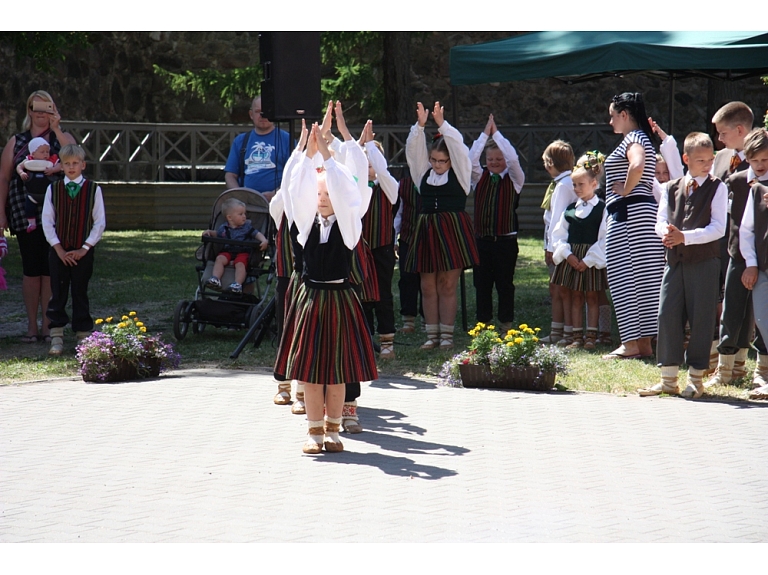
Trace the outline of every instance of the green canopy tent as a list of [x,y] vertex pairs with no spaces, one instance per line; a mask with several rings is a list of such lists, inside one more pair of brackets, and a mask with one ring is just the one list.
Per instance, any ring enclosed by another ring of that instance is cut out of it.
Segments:
[[506,39],[473,45],[452,47],[450,54],[451,85],[456,86],[554,77],[569,84],[598,78],[638,73],[662,74],[670,78],[670,131],[674,124],[673,107],[674,79],[695,76],[734,80],[768,73],[768,32],[536,32],[523,34]]

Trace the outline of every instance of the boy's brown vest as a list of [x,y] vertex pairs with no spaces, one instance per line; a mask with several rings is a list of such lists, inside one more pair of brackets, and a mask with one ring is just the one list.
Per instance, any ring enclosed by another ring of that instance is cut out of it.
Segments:
[[[683,231],[706,227],[711,222],[711,204],[720,183],[719,179],[709,177],[688,197],[684,185],[685,178],[674,180],[668,183],[668,210],[667,221]],[[669,264],[686,263],[695,263],[720,256],[719,239],[704,244],[686,245],[680,244],[666,250],[666,256]]]
[[764,272],[768,271],[768,207],[763,199],[764,194],[768,193],[768,186],[759,182],[752,186],[751,197],[754,207],[754,220],[755,248],[759,269]]
[[743,258],[739,249],[739,229],[746,205],[750,195],[750,188],[747,178],[747,170],[734,172],[727,181],[727,186],[729,190],[729,200],[730,208],[729,212],[728,245],[728,254],[732,259],[743,262]]
[[67,251],[80,248],[88,237],[93,227],[93,219],[92,215],[97,187],[97,183],[87,180],[83,180],[81,189],[73,199],[69,197],[63,179],[51,184],[51,197],[55,215],[55,230],[62,247]]

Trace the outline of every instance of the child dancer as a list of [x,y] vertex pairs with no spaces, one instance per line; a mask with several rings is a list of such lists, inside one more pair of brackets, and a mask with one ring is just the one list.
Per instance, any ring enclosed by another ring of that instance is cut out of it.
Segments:
[[[582,348],[590,350],[595,349],[598,331],[599,313],[598,293],[607,287],[605,251],[606,218],[605,203],[595,195],[599,182],[600,162],[598,157],[586,160],[572,171],[571,178],[578,201],[568,205],[552,231],[553,249],[553,262],[557,265],[551,283],[571,289],[571,317],[573,328],[573,341],[565,347],[571,349]],[[583,313],[585,294],[587,303],[587,331],[583,337]]]
[[[499,131],[491,113],[484,131],[475,142],[470,150],[470,157],[472,164],[472,182],[475,188],[474,225],[480,261],[473,271],[473,282],[476,290],[477,310],[477,322],[491,323],[493,315],[492,295],[494,283],[498,294],[498,315],[501,331],[505,332],[511,329],[514,316],[514,272],[519,251],[517,239],[518,223],[516,210],[520,200],[520,194],[525,178],[514,147]],[[480,167],[480,156],[484,150],[486,158],[486,169]]]
[[[225,217],[227,223],[222,223],[217,230],[207,230],[203,232],[203,236],[224,238],[236,241],[245,241],[254,240],[260,242],[260,250],[265,251],[268,247],[268,242],[265,236],[258,230],[254,228],[247,216],[245,203],[233,198],[224,201],[221,208],[222,213]],[[211,276],[207,282],[207,286],[215,290],[221,290],[222,286],[220,280],[227,265],[233,260],[235,268],[235,280],[228,288],[233,293],[238,294],[242,293],[242,285],[246,279],[248,263],[251,251],[248,247],[226,244],[216,258]]]
[[418,102],[417,107],[418,121],[411,129],[406,144],[406,156],[413,181],[417,182],[421,200],[421,211],[414,234],[413,246],[409,250],[405,264],[406,271],[421,273],[422,300],[428,338],[420,349],[452,349],[454,322],[457,309],[456,289],[462,269],[476,265],[479,261],[472,223],[465,210],[466,198],[470,191],[471,167],[469,152],[460,133],[444,119],[444,109],[436,102],[432,113],[440,133],[427,151],[424,129],[430,113]]
[[544,199],[541,206],[544,210],[545,236],[545,261],[549,269],[550,281],[549,290],[552,304],[552,322],[549,336],[542,338],[542,343],[554,344],[564,340],[564,346],[572,343],[572,329],[570,292],[569,288],[552,283],[555,266],[553,259],[554,243],[552,237],[553,230],[567,206],[577,200],[570,177],[575,161],[575,155],[570,144],[561,140],[556,140],[549,144],[542,155],[544,167],[553,179],[546,191]]
[[[640,396],[651,396],[663,393],[679,395],[678,378],[679,366],[685,361],[688,366],[688,384],[682,396],[698,399],[704,392],[703,377],[709,361],[709,346],[712,326],[715,325],[720,263],[719,258],[719,239],[724,234],[727,209],[727,192],[724,183],[708,174],[714,158],[712,141],[705,133],[692,133],[685,138],[683,159],[690,170],[685,177],[671,181],[665,186],[657,212],[656,232],[666,249],[666,263],[662,282],[658,315],[658,333],[657,358],[661,368],[661,382],[649,388],[637,390]],[[686,320],[690,323],[691,335],[687,348],[683,347]]]
[[400,179],[398,191],[399,205],[394,221],[395,232],[398,239],[398,254],[400,262],[400,277],[398,285],[400,296],[401,307],[400,311],[403,324],[399,331],[403,333],[414,333],[416,317],[419,313],[420,278],[418,273],[405,271],[403,264],[413,244],[413,236],[420,211],[420,195],[409,174]]
[[[277,358],[275,370],[304,383],[309,436],[303,448],[304,453],[337,452],[344,450],[339,435],[345,391],[344,382],[377,379],[375,360],[361,304],[349,284],[349,270],[352,251],[359,240],[362,228],[361,199],[357,184],[349,171],[333,159],[316,123],[309,136],[305,157],[293,170],[289,188],[298,234],[297,239],[304,249],[304,280],[289,308]],[[322,157],[322,167],[316,170],[315,157],[318,151]],[[323,407],[326,414],[323,425]]]
[[17,172],[24,184],[26,193],[25,204],[25,216],[28,222],[27,233],[33,232],[37,227],[36,223],[38,207],[43,201],[47,188],[54,180],[47,176],[60,172],[62,168],[57,155],[50,155],[50,145],[44,138],[38,137],[29,141],[28,148],[30,153],[24,161],[19,163],[16,168]]
[[363,306],[371,333],[374,331],[374,311],[380,340],[379,358],[384,359],[395,358],[394,345],[394,335],[395,329],[393,299],[391,287],[395,262],[394,237],[394,216],[395,206],[398,200],[398,182],[390,175],[381,145],[374,140],[373,125],[369,120],[364,129],[359,142],[364,144],[369,164],[367,182],[372,191],[372,195],[369,207],[363,218],[363,228],[362,237],[371,249],[378,284],[379,300],[375,302],[364,302]]

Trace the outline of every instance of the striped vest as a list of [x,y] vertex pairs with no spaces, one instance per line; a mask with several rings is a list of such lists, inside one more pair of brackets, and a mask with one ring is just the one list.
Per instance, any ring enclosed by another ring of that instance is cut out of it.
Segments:
[[[682,231],[706,227],[711,222],[711,203],[720,184],[720,180],[710,176],[691,196],[686,196],[684,185],[685,178],[669,181],[668,186],[667,221]],[[681,244],[666,249],[667,261],[671,264],[682,263],[696,263],[712,258],[720,257],[720,239],[706,243],[689,245]]]
[[372,195],[368,210],[362,219],[362,236],[367,242],[371,249],[375,249],[380,247],[394,245],[394,224],[395,206],[391,204],[380,185],[376,184],[373,188]]
[[51,184],[51,195],[54,211],[55,230],[63,248],[68,251],[81,248],[88,236],[93,226],[93,211],[97,184],[89,180],[83,180],[81,189],[75,198],[69,198],[63,179]]
[[508,173],[498,181],[494,183],[491,173],[486,169],[483,173],[475,188],[475,199],[474,218],[475,232],[478,237],[507,235],[518,231],[518,222],[516,210],[519,204],[519,197],[510,178]]
[[421,210],[420,195],[410,176],[406,176],[400,180],[398,193],[401,204],[401,217],[400,240],[409,244],[411,243],[417,220]]

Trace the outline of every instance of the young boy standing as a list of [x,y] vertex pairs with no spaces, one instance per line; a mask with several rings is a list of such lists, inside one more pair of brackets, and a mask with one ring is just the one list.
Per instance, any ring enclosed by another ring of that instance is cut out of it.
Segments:
[[[768,131],[760,127],[752,132],[745,138],[745,153],[750,166],[745,178],[750,189],[744,208],[738,233],[739,237],[738,247],[745,263],[742,278],[744,289],[752,291],[752,302],[754,306],[754,315],[759,332],[762,336],[761,344],[768,336],[768,173]],[[753,383],[756,388],[750,394],[750,399],[768,399],[768,354],[758,346],[757,366],[755,371]]]
[[72,144],[63,147],[58,154],[66,177],[48,186],[45,196],[42,217],[43,230],[50,247],[49,260],[52,296],[48,304],[47,315],[50,322],[51,345],[49,355],[61,355],[63,351],[64,326],[70,321],[65,309],[71,287],[72,299],[72,326],[78,340],[88,336],[93,327],[93,323],[89,308],[88,283],[93,272],[94,246],[100,240],[106,225],[104,205],[101,189],[95,182],[85,179],[82,174],[85,167],[85,152],[80,146]]
[[[744,147],[745,136],[751,131],[754,118],[751,108],[742,102],[735,101],[725,105],[716,112],[712,119],[718,134],[718,139],[726,146],[716,156],[710,173],[725,183],[729,193],[729,215],[725,234],[720,243],[721,251],[721,262],[720,283],[722,305],[719,331],[711,345],[709,370],[715,370],[715,376],[705,383],[706,387],[716,384],[726,384],[746,375],[745,362],[752,330],[752,318],[751,307],[746,314],[749,318],[744,320],[747,293],[740,281],[744,266],[738,247],[738,229],[748,190],[734,191],[729,181],[730,177],[748,169]],[[758,334],[758,346],[765,354],[765,346]],[[726,298],[730,299],[730,305],[725,302]],[[744,321],[750,324],[742,327]],[[730,289],[731,296],[726,295]]]
[[[661,368],[662,381],[652,387],[638,390],[641,396],[651,396],[663,393],[679,395],[678,370],[684,359],[689,368],[687,387],[681,395],[697,399],[704,393],[703,376],[708,367],[711,331],[716,322],[720,261],[719,239],[724,235],[727,206],[727,190],[725,184],[709,174],[713,161],[713,144],[708,135],[701,133],[692,133],[685,138],[683,159],[689,170],[685,177],[670,181],[662,192],[657,214],[656,232],[666,249],[666,264],[662,282],[658,318],[657,358]],[[691,336],[687,349],[684,349],[685,323],[690,322]]]

